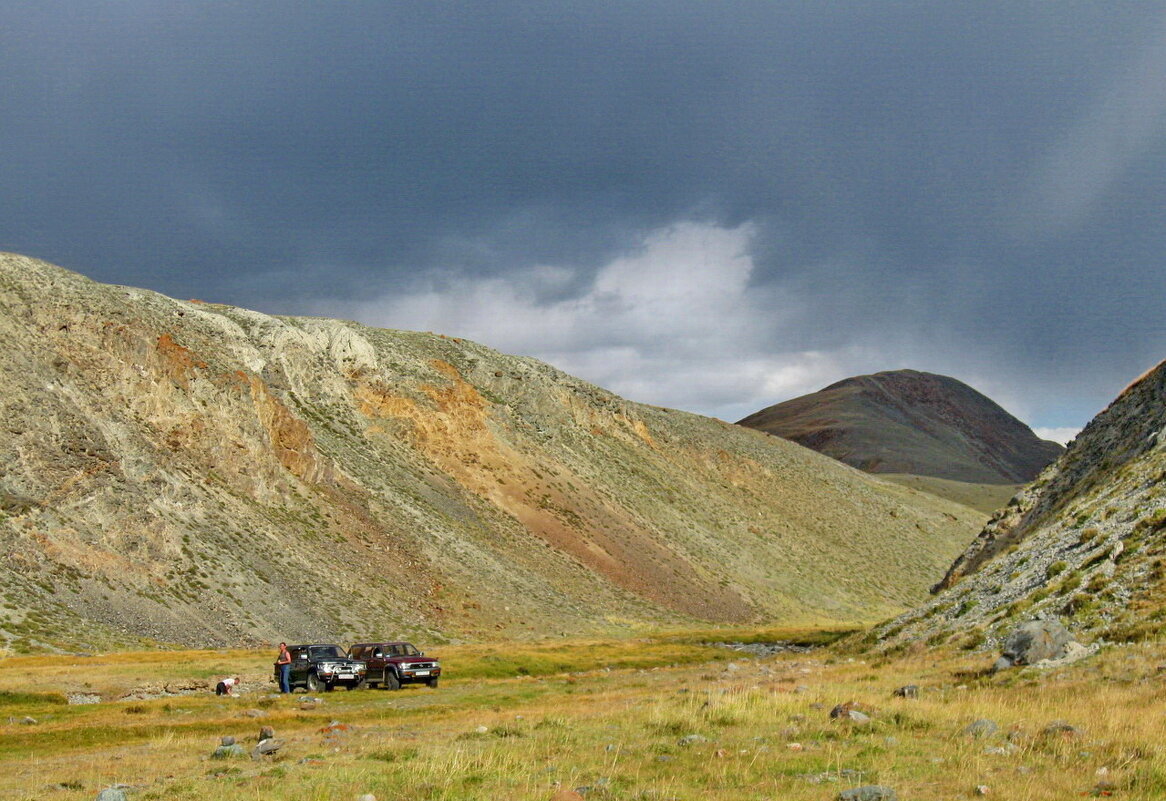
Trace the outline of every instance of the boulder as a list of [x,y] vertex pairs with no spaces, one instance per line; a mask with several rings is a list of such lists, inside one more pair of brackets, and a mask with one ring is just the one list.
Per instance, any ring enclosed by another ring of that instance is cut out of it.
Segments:
[[1005,640],[1000,658],[994,667],[998,670],[1017,665],[1032,665],[1043,660],[1056,660],[1065,656],[1074,640],[1071,634],[1056,620],[1035,620],[1020,625]]

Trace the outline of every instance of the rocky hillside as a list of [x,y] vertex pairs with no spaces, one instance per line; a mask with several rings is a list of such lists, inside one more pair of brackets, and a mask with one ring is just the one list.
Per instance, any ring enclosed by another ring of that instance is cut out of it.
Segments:
[[1135,640],[1160,631],[1166,619],[1166,366],[1165,362],[1136,381],[1121,396],[1087,426],[1062,457],[996,515],[935,588],[939,594],[929,603],[876,630],[874,637],[891,646],[924,640],[934,643],[952,641],[974,647],[986,641],[994,644],[1006,628],[1030,618],[1057,618],[1083,639]]
[[1059,444],[1039,439],[1031,429],[988,398],[955,378],[910,370],[898,370],[845,379],[818,392],[773,405],[743,419],[738,424],[788,439],[868,472],[925,476],[979,484],[1020,484],[1030,481],[1063,451]]
[[869,619],[917,603],[978,528],[968,510],[862,474],[786,442],[696,415],[633,404],[536,361],[506,356],[466,341],[430,334],[370,329],[345,321],[279,317],[102,284],[26,257],[0,255],[0,496],[0,644],[20,649],[55,644],[76,650],[143,638],[191,645],[408,636],[424,640],[570,634],[674,625]]

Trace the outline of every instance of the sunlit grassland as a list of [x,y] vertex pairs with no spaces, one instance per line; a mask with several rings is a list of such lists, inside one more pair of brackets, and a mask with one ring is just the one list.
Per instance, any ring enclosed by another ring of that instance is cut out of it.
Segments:
[[[826,651],[761,659],[699,645],[709,632],[660,639],[450,647],[437,650],[449,672],[441,687],[328,693],[316,707],[302,710],[299,697],[269,697],[270,686],[254,685],[240,698],[222,699],[206,694],[69,706],[62,701],[78,678],[54,663],[60,657],[22,657],[0,661],[0,798],[90,799],[111,783],[131,784],[131,799],[355,799],[365,792],[386,799],[549,799],[556,789],[587,788],[588,799],[833,799],[841,789],[875,782],[894,786],[903,800],[970,798],[979,784],[989,787],[990,797],[1041,801],[1088,795],[1104,780],[1117,798],[1166,798],[1166,759],[1161,743],[1166,685],[1158,672],[1166,647],[1155,642],[1117,648],[1055,673],[1029,671],[984,675],[992,655],[918,653],[889,661],[872,662]],[[267,674],[268,653],[161,652],[85,659],[85,680],[114,696],[134,689],[139,675],[160,684],[170,668],[210,670],[231,659]],[[273,759],[209,760],[221,735],[233,735],[250,750],[260,726],[271,725],[285,744]],[[828,718],[832,705],[853,700],[873,708],[871,724],[857,725]],[[998,723],[999,732],[979,739],[962,733],[969,723],[982,717]],[[920,686],[919,699],[895,698],[892,690],[908,682]],[[1044,732],[1058,720],[1077,730]],[[746,631],[710,639],[746,639]],[[349,728],[329,732],[334,720]]]
[[269,654],[243,650],[189,651],[158,650],[157,651],[90,655],[26,656],[0,656],[0,692],[37,687],[50,687],[62,692],[79,692],[103,694],[117,694],[132,688],[152,684],[180,683],[200,679],[210,681],[229,675],[244,673],[270,673],[273,657]]

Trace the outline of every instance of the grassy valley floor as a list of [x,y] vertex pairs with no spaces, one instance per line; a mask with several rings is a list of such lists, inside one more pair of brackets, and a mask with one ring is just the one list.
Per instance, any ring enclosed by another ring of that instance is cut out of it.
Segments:
[[[78,656],[25,656],[0,659],[0,798],[91,800],[105,787],[124,785],[128,799],[298,799],[302,801],[452,799],[589,799],[833,799],[843,790],[874,783],[893,787],[902,801],[989,797],[1036,801],[1095,795],[1147,800],[1166,797],[1166,758],[1161,737],[1166,643],[1146,643],[1105,650],[1084,662],[1052,672],[1014,671],[986,676],[993,654],[920,653],[880,662],[825,649],[762,658],[701,643],[709,640],[788,639],[789,632],[701,632],[639,640],[447,647],[436,651],[447,672],[438,689],[336,691],[310,697],[272,695],[269,653],[207,651]],[[244,678],[241,696],[217,699],[210,691],[165,695],[236,672]],[[273,755],[250,758],[261,726],[271,726],[282,745]],[[831,708],[852,701],[871,716],[867,723],[830,719]],[[235,737],[248,756],[210,759],[224,734]],[[895,688],[917,684],[918,698],[894,697]]]
[[878,474],[883,478],[913,489],[952,501],[980,512],[987,518],[991,513],[1007,504],[1025,485],[1019,484],[979,484],[955,481],[935,477],[904,474]]

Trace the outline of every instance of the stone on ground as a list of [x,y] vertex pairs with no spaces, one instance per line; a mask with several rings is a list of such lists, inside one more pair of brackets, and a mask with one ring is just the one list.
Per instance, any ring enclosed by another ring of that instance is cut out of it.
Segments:
[[1000,658],[996,664],[996,670],[1018,665],[1032,665],[1045,660],[1056,660],[1065,656],[1071,643],[1075,642],[1071,634],[1056,620],[1047,619],[1030,621],[1017,627],[1005,640]]
[[894,789],[880,785],[867,785],[840,792],[837,797],[837,801],[897,801],[897,795]]

